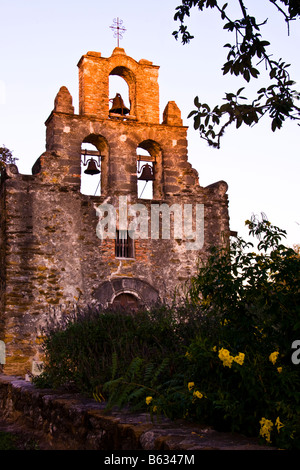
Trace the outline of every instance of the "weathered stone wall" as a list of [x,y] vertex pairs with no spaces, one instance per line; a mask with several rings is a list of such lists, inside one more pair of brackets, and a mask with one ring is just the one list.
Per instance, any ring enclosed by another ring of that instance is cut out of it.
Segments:
[[[25,372],[31,369],[31,360],[40,361],[39,346],[41,331],[49,314],[49,307],[79,303],[83,305],[100,302],[106,306],[118,292],[134,292],[146,302],[161,299],[171,302],[175,288],[188,281],[195,272],[198,251],[184,250],[184,242],[175,239],[163,240],[140,239],[135,240],[135,259],[121,259],[115,257],[114,240],[101,240],[97,237],[96,228],[98,221],[96,210],[100,198],[91,198],[69,188],[62,187],[54,183],[41,183],[36,176],[17,175],[14,179],[7,180],[5,188],[8,213],[6,221],[6,279],[5,290],[2,294],[5,302],[5,311],[3,316],[7,357],[6,369],[7,373]],[[222,228],[217,231],[211,230],[211,236],[205,238],[205,244],[218,243]],[[209,225],[214,223],[208,216],[211,208],[206,207],[205,230],[209,230]],[[114,281],[114,287],[119,279],[119,286],[111,291],[108,287],[108,283]]]
[[27,426],[34,438],[36,432],[39,438],[41,434],[53,449],[64,450],[147,450],[166,451],[179,450],[183,451],[216,450],[263,450],[272,448],[259,445],[257,440],[229,433],[220,433],[209,427],[190,424],[184,421],[171,421],[163,417],[151,421],[148,413],[135,414],[124,411],[117,411],[105,412],[105,405],[85,398],[81,396],[60,391],[36,389],[32,384],[17,377],[11,377],[0,374],[0,418]]
[[[182,126],[181,113],[174,101],[168,103],[163,114],[163,123],[159,123],[158,67],[145,60],[137,62],[126,55],[123,50],[117,48],[109,59],[102,58],[100,53],[87,53],[79,63],[80,111],[75,115],[71,96],[66,87],[61,87],[54,101],[54,108],[46,122],[46,150],[34,164],[31,175],[23,175],[7,169],[6,180],[1,183],[0,277],[0,339],[6,342],[6,359],[5,372],[9,374],[23,374],[31,370],[32,361],[41,361],[40,341],[41,331],[49,315],[49,307],[101,303],[107,307],[119,293],[131,293],[145,305],[160,299],[166,302],[172,301],[175,290],[183,286],[195,272],[199,255],[205,256],[212,245],[227,244],[229,235],[227,184],[222,181],[203,188],[199,185],[198,174],[188,161],[187,150],[187,128]],[[142,204],[150,216],[147,237],[134,239],[134,256],[126,258],[116,257],[114,239],[100,239],[96,231],[99,220],[97,209],[102,203],[110,203],[119,214],[120,197],[126,197],[129,205]],[[171,218],[170,237],[166,239],[151,237],[151,208],[163,204],[169,208],[175,204],[184,212],[185,205],[204,206],[204,223],[198,230],[204,233],[204,242],[199,249],[186,249],[190,242],[185,233],[180,237],[174,237],[174,218]],[[83,142],[93,144],[101,156],[101,196],[87,196],[80,192],[82,146]],[[129,85],[132,108],[128,117],[109,115],[108,78],[111,73],[121,75]],[[155,180],[153,184],[153,200],[139,199],[137,192],[137,153],[139,148],[147,150],[155,164]]]
[[[5,202],[4,187],[2,183],[0,186],[0,338],[4,339],[4,318],[3,314],[5,307],[5,300],[6,278],[6,238],[5,234],[6,224],[6,206]],[[4,176],[3,173],[0,177],[2,182]]]

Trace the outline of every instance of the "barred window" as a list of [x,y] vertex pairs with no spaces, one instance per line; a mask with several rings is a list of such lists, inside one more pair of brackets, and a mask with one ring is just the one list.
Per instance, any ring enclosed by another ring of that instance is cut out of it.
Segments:
[[115,254],[116,258],[133,258],[134,256],[134,241],[130,236],[128,231],[124,230],[117,230],[115,244]]

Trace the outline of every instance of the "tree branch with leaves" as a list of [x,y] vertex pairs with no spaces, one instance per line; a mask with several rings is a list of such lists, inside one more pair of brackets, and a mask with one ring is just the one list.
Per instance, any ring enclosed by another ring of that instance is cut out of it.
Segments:
[[17,160],[13,155],[11,151],[3,145],[4,146],[0,147],[0,169],[5,167],[8,164],[15,164],[15,160]]
[[[268,19],[258,24],[256,18],[248,13],[248,9],[244,0],[237,0],[242,14],[241,19],[232,20],[227,13],[228,2],[221,7],[217,0],[182,0],[182,4],[176,8],[175,20],[180,22],[179,30],[172,32],[176,39],[181,35],[182,43],[187,45],[193,38],[185,24],[186,17],[190,16],[191,9],[197,6],[200,11],[210,8],[218,11],[224,23],[223,29],[234,34],[234,41],[223,46],[228,49],[227,60],[222,67],[223,75],[229,74],[237,76],[241,75],[247,83],[259,77],[260,73],[259,68],[263,65],[269,74],[270,84],[259,89],[255,98],[251,101],[241,94],[245,87],[240,88],[237,92],[226,93],[223,104],[212,107],[205,103],[200,102],[197,96],[194,101],[195,109],[190,112],[188,117],[194,117],[194,128],[199,131],[200,137],[206,140],[211,147],[220,148],[220,142],[227,127],[234,123],[238,129],[243,123],[249,126],[256,125],[264,115],[270,115],[272,132],[281,128],[286,119],[300,121],[300,107],[296,105],[300,95],[293,87],[295,83],[290,77],[288,70],[290,64],[285,63],[282,59],[275,60],[272,54],[268,52],[270,42],[262,38],[261,28],[267,23]],[[267,0],[283,15],[289,31],[290,22],[300,17],[300,0]]]

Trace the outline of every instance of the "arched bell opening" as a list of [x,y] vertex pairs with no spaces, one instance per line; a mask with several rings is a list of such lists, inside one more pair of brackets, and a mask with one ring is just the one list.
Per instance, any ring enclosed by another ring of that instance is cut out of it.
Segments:
[[149,152],[141,147],[137,147],[137,190],[138,198],[149,199],[153,199],[153,184],[155,176],[154,175],[154,162]]
[[137,190],[138,198],[149,199],[163,199],[163,182],[162,159],[162,152],[159,144],[151,140],[147,140],[142,142],[141,142],[137,148]]
[[121,117],[125,118],[130,115],[134,115],[135,103],[135,79],[134,75],[130,70],[123,66],[119,66],[114,68],[110,73],[109,78],[109,115],[111,118],[116,117]]
[[108,145],[105,138],[99,135],[91,134],[83,140],[81,147],[81,193],[87,195],[100,196],[104,192],[107,185],[108,159]]

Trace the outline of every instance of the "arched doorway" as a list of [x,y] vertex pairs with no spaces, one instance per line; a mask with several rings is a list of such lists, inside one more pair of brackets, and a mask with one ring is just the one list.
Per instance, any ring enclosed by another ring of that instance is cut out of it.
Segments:
[[139,306],[139,299],[134,295],[130,293],[122,293],[118,295],[117,295],[114,300],[113,299],[112,306],[113,308],[117,308],[121,307],[122,309],[131,310],[137,310]]
[[[94,298],[99,304],[107,308],[111,306],[115,300],[117,302],[123,298],[118,299],[118,297],[124,294],[128,294],[134,298],[136,303],[140,306],[145,306],[146,308],[156,304],[159,300],[159,292],[152,286],[148,283],[138,278],[116,278],[103,282],[94,292]],[[134,301],[131,297],[127,297],[128,300]]]

